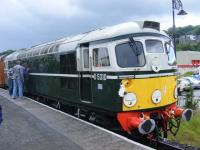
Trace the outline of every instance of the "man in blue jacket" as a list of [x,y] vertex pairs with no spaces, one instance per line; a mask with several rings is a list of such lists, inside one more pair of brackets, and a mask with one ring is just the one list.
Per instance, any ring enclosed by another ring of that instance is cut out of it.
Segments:
[[18,59],[17,63],[13,68],[13,75],[14,81],[13,94],[12,98],[14,99],[18,97],[16,96],[19,96],[19,98],[23,98],[23,90],[24,74],[24,70],[25,68],[19,64],[21,64],[21,63]]

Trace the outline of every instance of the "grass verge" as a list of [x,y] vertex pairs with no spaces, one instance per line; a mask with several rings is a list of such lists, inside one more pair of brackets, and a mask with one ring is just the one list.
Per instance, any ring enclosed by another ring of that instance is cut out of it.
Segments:
[[175,136],[171,135],[170,133],[169,138],[169,139],[173,141],[177,141],[179,143],[183,144],[187,144],[200,148],[200,111],[195,111],[193,117],[190,122],[186,122],[182,121],[181,122],[180,128],[177,135]]

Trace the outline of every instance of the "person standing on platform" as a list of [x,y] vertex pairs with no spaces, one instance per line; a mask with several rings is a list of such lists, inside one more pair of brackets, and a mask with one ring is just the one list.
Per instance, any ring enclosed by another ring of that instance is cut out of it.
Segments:
[[13,68],[12,67],[8,70],[7,75],[8,82],[9,94],[11,96],[13,96]]
[[13,79],[14,83],[13,90],[13,94],[12,98],[14,99],[18,97],[16,96],[19,96],[19,98],[23,98],[23,91],[24,75],[24,70],[25,68],[19,64],[21,64],[20,60],[19,62],[18,60],[17,63],[13,68],[13,73],[14,81]]
[[1,124],[3,120],[2,113],[2,108],[0,104],[0,124]]

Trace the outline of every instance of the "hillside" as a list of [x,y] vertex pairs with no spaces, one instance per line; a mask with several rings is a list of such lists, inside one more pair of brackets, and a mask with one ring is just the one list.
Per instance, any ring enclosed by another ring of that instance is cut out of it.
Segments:
[[[181,27],[177,27],[176,29],[176,33],[175,35],[177,39],[182,36],[187,35],[200,35],[200,25],[195,26],[189,25],[190,26]],[[184,44],[179,44],[177,40],[176,44],[177,46],[177,51],[185,51],[189,50],[194,51],[200,51],[200,43]],[[165,32],[172,37],[173,33],[173,28],[170,28],[166,31]]]

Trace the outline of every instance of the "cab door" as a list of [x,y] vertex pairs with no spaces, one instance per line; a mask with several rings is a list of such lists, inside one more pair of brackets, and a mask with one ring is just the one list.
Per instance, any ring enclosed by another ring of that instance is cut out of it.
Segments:
[[92,60],[90,56],[89,45],[89,44],[87,45],[81,45],[78,50],[77,57],[78,61],[79,79],[79,90],[80,98],[81,102],[88,103],[92,103],[92,69],[91,62]]

